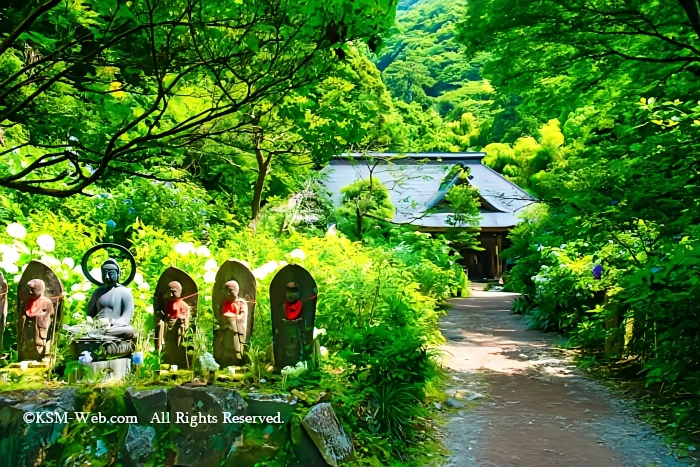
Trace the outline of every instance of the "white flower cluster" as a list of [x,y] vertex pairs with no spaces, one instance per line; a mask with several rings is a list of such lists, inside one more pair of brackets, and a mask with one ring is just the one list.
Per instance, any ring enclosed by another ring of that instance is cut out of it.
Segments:
[[21,240],[25,238],[27,231],[25,227],[18,223],[11,223],[6,227],[6,231],[9,236],[16,239]]
[[292,367],[293,366],[285,366],[281,371],[282,376],[288,378],[295,378],[308,370],[307,366],[305,362],[298,362],[296,366]]
[[209,371],[213,371],[218,370],[220,366],[215,360],[212,354],[208,352],[206,352],[200,356],[200,362],[203,369]]
[[218,266],[216,259],[210,257],[203,266],[206,271],[203,277],[205,283],[214,283],[216,278],[216,274]]
[[279,268],[287,264],[286,260],[278,262],[273,260],[257,268],[252,271],[253,275],[258,279],[262,280],[270,274],[274,272]]
[[13,245],[6,245],[2,244],[4,245],[0,245],[0,252],[2,255],[0,263],[0,268],[4,271],[9,274],[16,274],[19,272],[19,268],[16,263],[20,258],[20,251],[18,251],[17,244]]
[[186,256],[190,254],[195,253],[196,249],[192,243],[188,242],[178,242],[174,247],[174,251],[180,255],[182,256]]
[[289,253],[289,257],[293,259],[296,259],[303,260],[307,257],[304,251],[298,248]]
[[208,257],[211,255],[210,251],[207,246],[203,246],[195,247],[194,243],[188,242],[178,242],[174,247],[175,252],[182,256],[186,256],[192,254],[202,257]]

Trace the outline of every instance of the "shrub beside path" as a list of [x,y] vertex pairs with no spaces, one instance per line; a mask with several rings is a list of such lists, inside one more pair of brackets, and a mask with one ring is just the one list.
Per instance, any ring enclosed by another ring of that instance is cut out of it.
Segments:
[[452,371],[448,405],[467,405],[450,415],[444,434],[445,445],[452,452],[446,461],[449,466],[517,467],[540,466],[674,466],[685,465],[674,458],[655,433],[638,418],[633,409],[600,384],[582,375],[575,367],[566,353],[556,347],[558,337],[527,329],[524,317],[509,313],[511,302],[519,295],[502,292],[485,292],[476,284],[471,298],[454,300],[450,311],[441,321],[441,328],[446,340],[443,364]]

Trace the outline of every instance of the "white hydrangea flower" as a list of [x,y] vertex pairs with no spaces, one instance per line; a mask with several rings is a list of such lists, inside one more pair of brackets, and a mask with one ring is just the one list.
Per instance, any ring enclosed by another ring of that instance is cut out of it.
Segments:
[[67,257],[62,260],[62,264],[66,265],[68,268],[69,269],[73,269],[75,266],[75,262],[73,258]]
[[82,285],[78,283],[72,285],[70,290],[73,292],[77,292],[81,290],[82,290]]
[[258,279],[262,280],[277,269],[279,263],[273,260],[257,268],[252,271],[253,275]]
[[140,284],[138,284],[138,288],[139,290],[143,290],[147,291],[150,290],[150,286],[147,282],[143,282]]
[[216,272],[210,270],[205,273],[203,277],[205,283],[214,283],[216,279]]
[[8,263],[0,262],[0,269],[2,269],[8,274],[15,274],[19,272],[19,269],[17,265],[13,263]]
[[43,255],[40,259],[40,261],[51,267],[57,267],[61,265],[60,261],[54,257],[49,255]]
[[298,248],[289,253],[289,257],[296,259],[303,260],[307,257],[304,251]]
[[11,247],[10,247],[3,252],[2,257],[2,262],[6,264],[15,264],[20,258],[20,254],[15,248]]
[[39,247],[42,251],[49,252],[54,251],[56,246],[54,238],[48,234],[42,234],[37,237],[36,242]]
[[204,265],[204,269],[208,271],[216,270],[218,269],[218,265],[216,259],[212,258],[210,258],[210,259],[206,261]]
[[81,292],[77,292],[72,295],[71,298],[78,301],[85,301],[87,298],[85,294]]
[[73,318],[76,320],[81,320],[82,318],[82,313],[78,312],[76,312],[73,314]]
[[213,371],[218,370],[220,366],[215,360],[212,354],[208,352],[206,352],[200,356],[200,361],[202,368],[208,371]]
[[196,255],[202,257],[209,257],[210,255],[210,251],[207,246],[202,245],[197,248],[195,252]]
[[31,254],[30,253],[32,252],[30,250],[23,242],[15,241],[12,247],[21,253]]
[[88,291],[92,288],[92,284],[90,282],[86,282],[82,284],[82,289],[84,292]]
[[306,362],[298,362],[296,366],[292,367],[293,366],[287,366],[283,368],[281,372],[283,376],[294,378],[298,376],[307,370]]
[[9,236],[13,238],[21,240],[26,237],[27,231],[25,227],[18,223],[11,223],[6,227],[6,231]]
[[193,244],[188,242],[178,242],[174,247],[174,251],[180,255],[185,256],[195,252],[195,248]]
[[137,272],[134,276],[133,282],[140,286],[144,281],[144,278],[142,274],[139,272]]
[[23,277],[19,274],[13,277],[13,281],[16,283],[19,283],[21,281],[21,277]]

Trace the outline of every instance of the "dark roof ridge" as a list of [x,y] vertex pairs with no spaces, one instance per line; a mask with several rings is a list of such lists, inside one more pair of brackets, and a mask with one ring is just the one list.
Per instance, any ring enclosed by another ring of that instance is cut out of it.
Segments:
[[387,152],[383,153],[377,152],[352,152],[333,156],[334,160],[353,159],[365,159],[369,157],[380,159],[396,158],[397,160],[406,159],[415,159],[444,160],[457,161],[462,160],[466,161],[471,160],[476,160],[480,161],[487,155],[483,152],[463,152],[459,153],[451,152],[428,152],[424,153],[400,152]]

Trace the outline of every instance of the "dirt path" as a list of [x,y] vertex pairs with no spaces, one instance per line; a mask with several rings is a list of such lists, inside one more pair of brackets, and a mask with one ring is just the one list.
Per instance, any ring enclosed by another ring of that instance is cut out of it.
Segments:
[[451,417],[445,433],[445,441],[452,454],[446,462],[451,466],[517,467],[539,466],[685,466],[673,458],[654,433],[635,417],[634,410],[614,397],[608,390],[596,382],[581,376],[563,352],[555,348],[556,337],[527,329],[523,318],[509,313],[510,303],[517,295],[508,293],[473,290],[473,298],[455,300],[449,314],[441,320],[441,327],[446,340],[444,365],[453,370],[452,387],[447,394],[470,398],[477,407],[463,409]]

